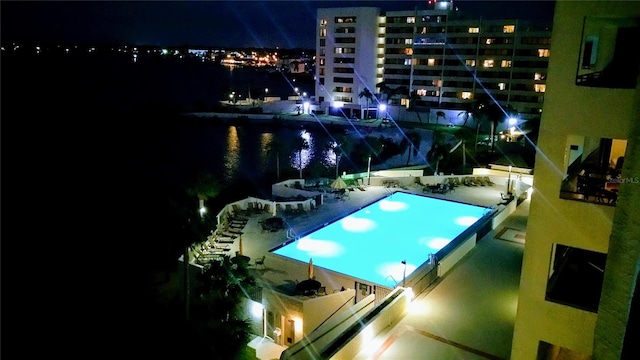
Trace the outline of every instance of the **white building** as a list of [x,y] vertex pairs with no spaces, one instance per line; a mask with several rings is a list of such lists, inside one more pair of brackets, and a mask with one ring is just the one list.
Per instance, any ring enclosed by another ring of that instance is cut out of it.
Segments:
[[[551,30],[548,24],[533,25],[513,19],[498,20],[462,19],[454,9],[451,1],[442,1],[423,9],[412,9],[382,13],[376,8],[343,8],[319,9],[317,18],[316,99],[328,109],[330,104],[343,103],[348,116],[352,109],[366,106],[366,98],[358,96],[365,87],[377,96],[371,105],[374,115],[379,102],[406,108],[412,106],[427,112],[431,109],[448,109],[465,110],[482,97],[495,99],[503,106],[509,105],[518,110],[524,120],[540,116],[545,92]],[[394,110],[399,113],[399,109],[390,109],[385,113],[379,113],[380,118],[387,114],[394,118]],[[410,105],[411,94],[415,95]]]

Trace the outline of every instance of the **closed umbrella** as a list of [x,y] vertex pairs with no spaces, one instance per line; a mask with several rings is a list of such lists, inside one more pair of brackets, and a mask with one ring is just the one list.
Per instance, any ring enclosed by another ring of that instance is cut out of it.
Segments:
[[347,187],[347,185],[341,177],[338,177],[337,179],[332,182],[331,187],[334,189],[346,189]]
[[309,279],[313,279],[314,276],[313,261],[311,257],[309,262],[308,269],[308,277]]

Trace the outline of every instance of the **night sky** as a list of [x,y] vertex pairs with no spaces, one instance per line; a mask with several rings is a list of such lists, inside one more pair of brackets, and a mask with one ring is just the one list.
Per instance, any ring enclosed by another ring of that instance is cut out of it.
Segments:
[[[235,0],[235,1],[73,1],[66,2],[48,1],[2,1],[0,5],[2,44],[14,41],[36,43],[74,43],[87,45],[118,44],[161,46],[179,46],[184,45],[209,47],[314,48],[316,13],[317,8],[374,6],[386,10],[405,10],[425,7],[425,1],[255,1]],[[459,1],[453,2],[467,17],[500,18],[512,18],[552,22],[554,2],[550,0],[526,1]]]

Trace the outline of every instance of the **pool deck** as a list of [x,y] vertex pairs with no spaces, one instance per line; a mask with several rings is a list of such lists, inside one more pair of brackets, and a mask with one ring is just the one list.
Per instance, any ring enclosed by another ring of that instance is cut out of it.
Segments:
[[[432,286],[416,296],[412,304],[410,313],[395,326],[378,335],[355,359],[509,359],[517,306],[517,299],[529,203],[528,198],[495,229],[486,234],[472,251]],[[355,189],[346,200],[338,200],[329,195],[325,196],[325,202],[314,211],[307,214],[284,218],[293,234],[301,234],[314,229],[319,225],[341,217],[397,190],[422,194],[422,188],[417,186],[403,189],[378,186],[367,186],[364,191]],[[286,231],[263,233],[258,222],[271,215],[265,213],[253,215],[243,230],[243,254],[251,258],[251,262],[286,241]],[[505,191],[504,186],[497,186],[473,187],[460,186],[453,192],[445,194],[426,194],[434,197],[490,207],[501,203],[500,193]],[[257,338],[257,342],[262,343],[257,349],[259,359],[270,359],[279,358],[279,351],[285,349],[265,339]],[[260,276],[268,277],[271,282],[277,282],[278,271],[270,270],[268,260],[263,270],[256,270]],[[237,239],[232,246],[231,255],[239,248]]]

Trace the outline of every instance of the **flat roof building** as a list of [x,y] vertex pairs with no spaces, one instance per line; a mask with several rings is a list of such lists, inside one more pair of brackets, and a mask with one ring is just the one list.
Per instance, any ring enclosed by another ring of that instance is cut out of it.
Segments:
[[[411,106],[427,112],[431,109],[469,109],[475,100],[491,98],[504,107],[508,105],[518,110],[524,119],[539,117],[545,94],[551,32],[549,24],[532,24],[513,19],[497,20],[463,19],[447,0],[423,9],[412,9],[382,13],[376,8],[335,8],[318,10],[316,61],[316,100],[328,109],[337,103],[347,109],[346,116],[356,112],[359,118],[366,115],[360,109],[364,106],[375,112],[379,103],[407,108]],[[376,96],[372,99],[360,95],[365,88]],[[349,19],[352,25],[345,25],[344,20]]]

